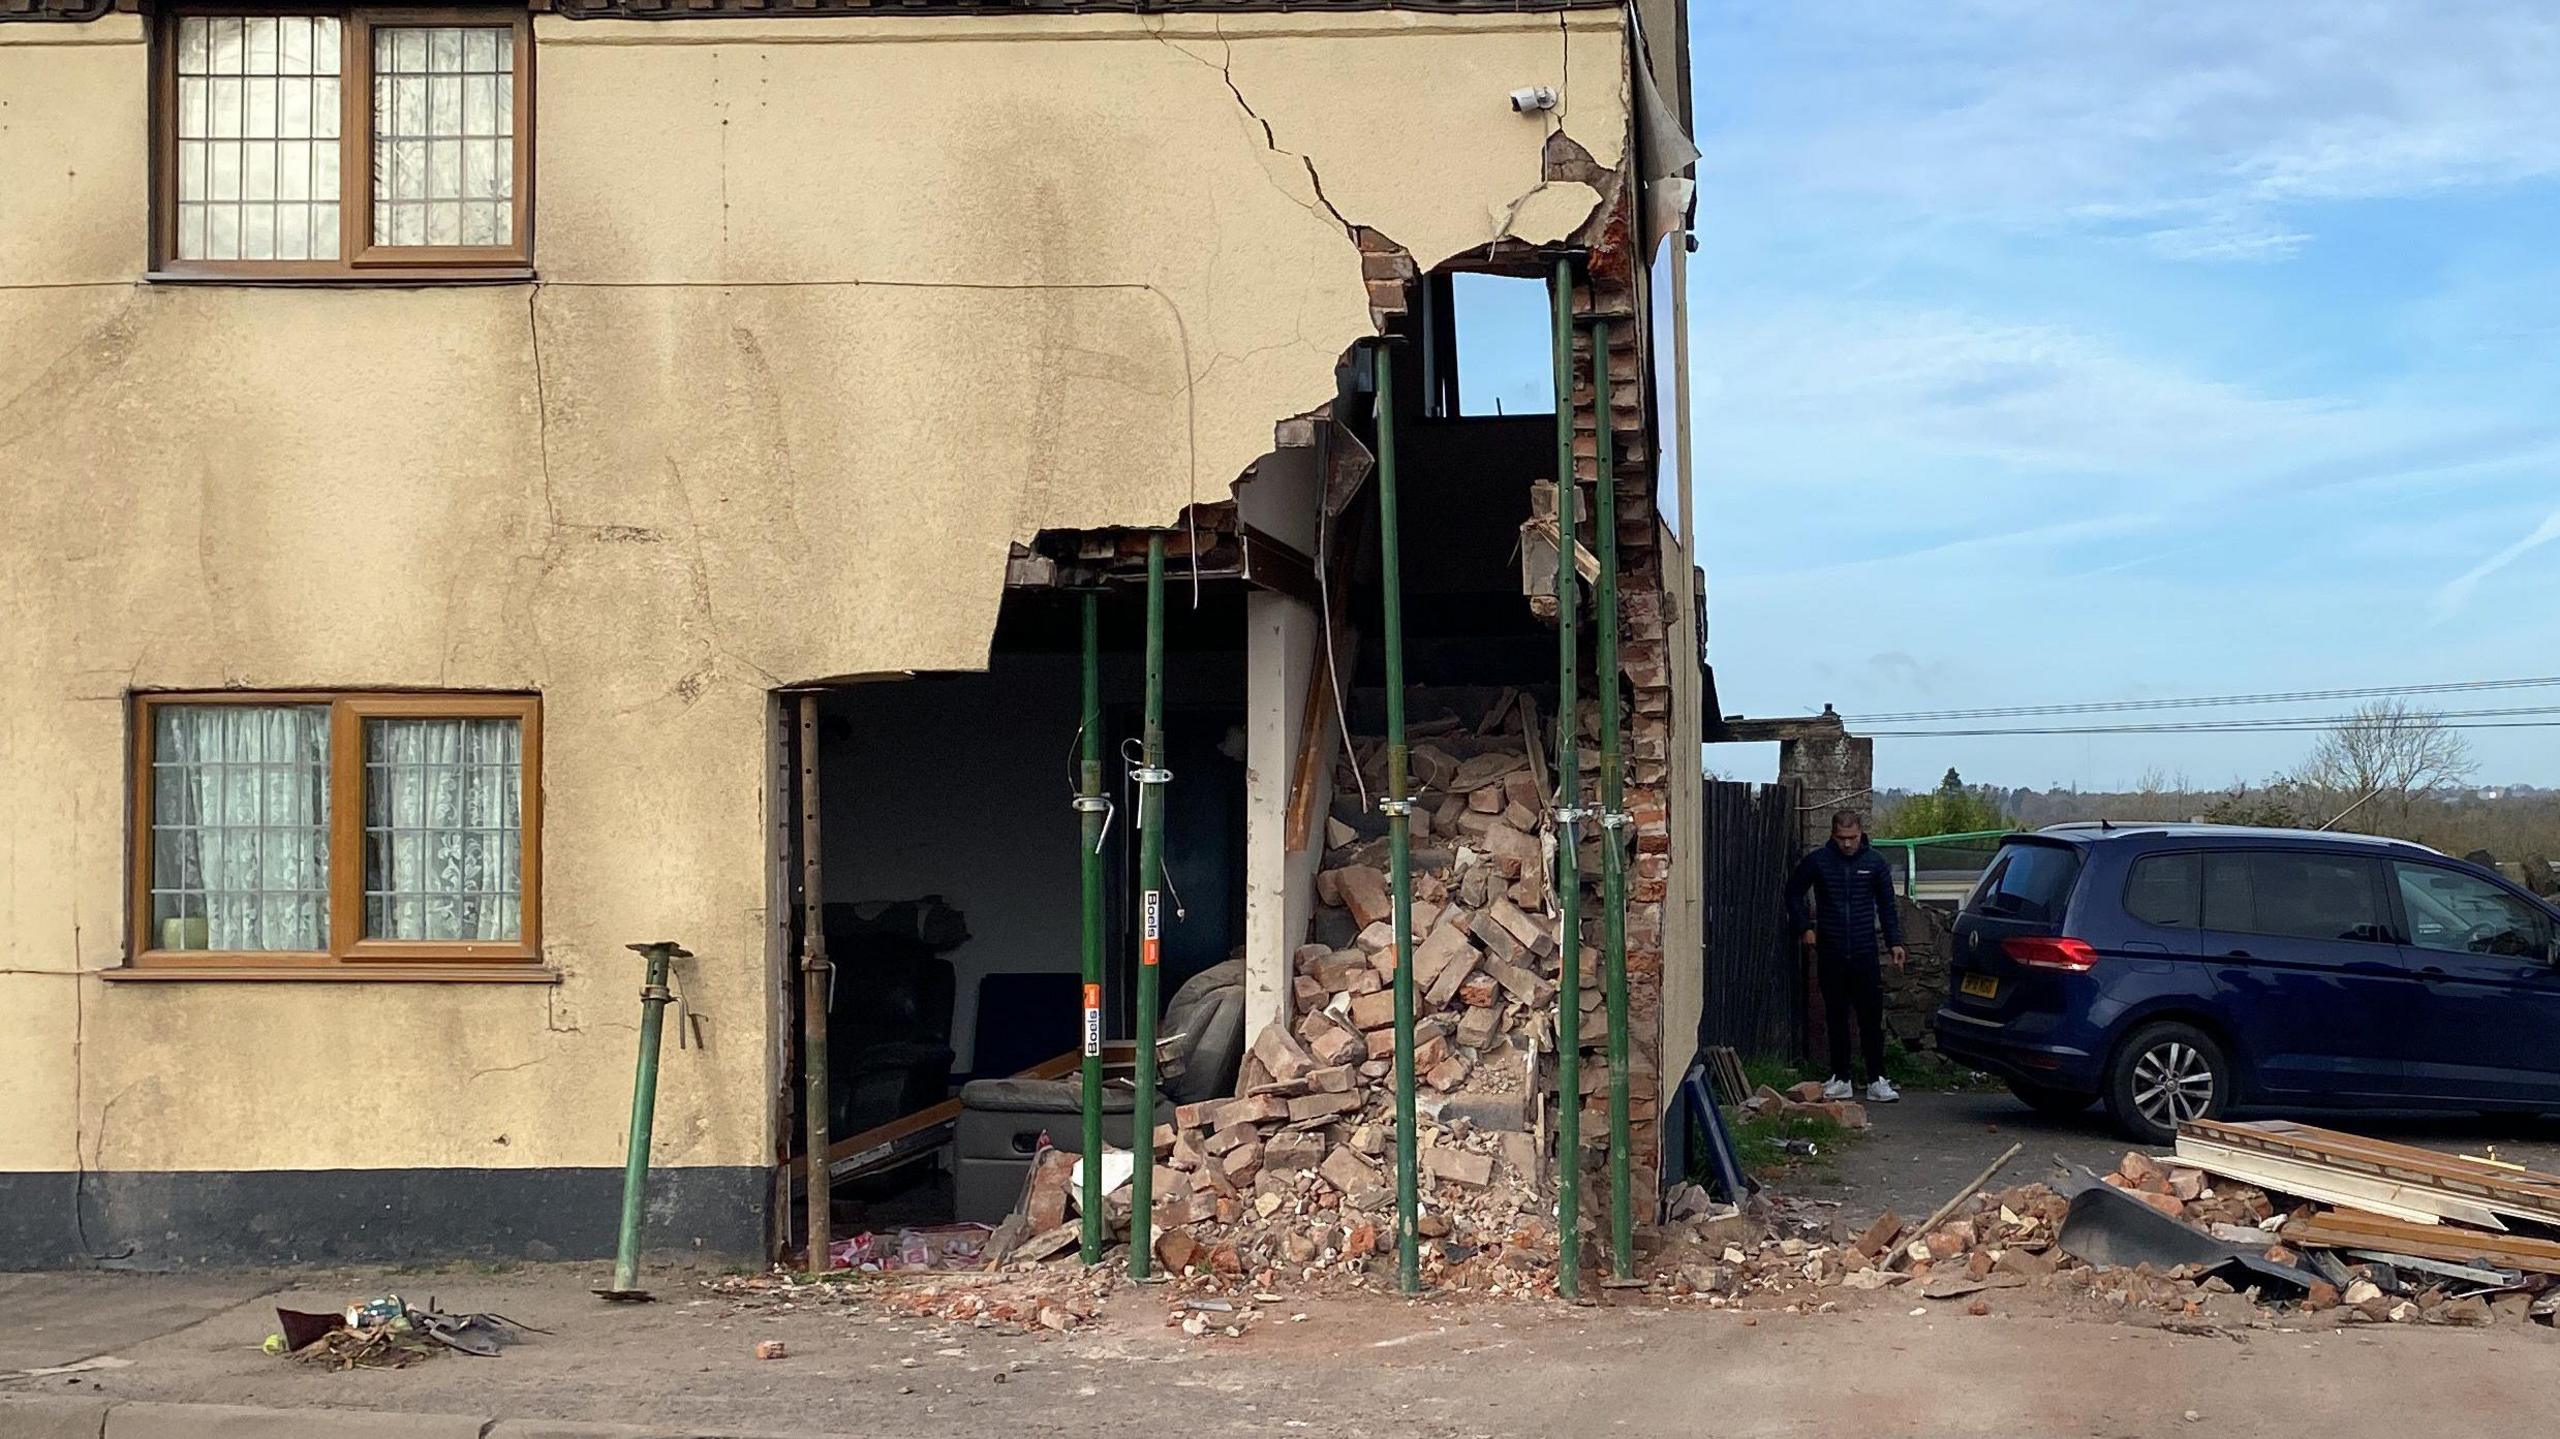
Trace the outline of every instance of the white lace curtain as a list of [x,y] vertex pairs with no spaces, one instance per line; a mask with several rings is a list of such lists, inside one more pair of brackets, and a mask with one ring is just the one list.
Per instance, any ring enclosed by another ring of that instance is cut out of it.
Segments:
[[365,738],[366,926],[367,938],[446,941],[505,941],[520,936],[521,730],[514,718],[368,719]]
[[[330,947],[330,708],[325,705],[163,705],[153,709],[152,942],[161,949],[254,952],[324,952]],[[521,935],[521,728],[515,718],[373,718],[364,722],[364,938],[397,940],[510,941]]]
[[154,709],[153,910],[161,949],[313,952],[326,948],[329,915],[328,762],[329,709],[325,706],[172,705]]

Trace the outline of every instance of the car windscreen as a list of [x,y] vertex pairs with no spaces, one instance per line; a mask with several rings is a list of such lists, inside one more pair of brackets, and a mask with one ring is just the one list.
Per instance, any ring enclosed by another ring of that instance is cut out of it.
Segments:
[[1969,908],[1982,915],[2044,923],[2060,923],[2081,864],[2079,851],[2072,846],[2024,842],[2005,844],[1969,902]]

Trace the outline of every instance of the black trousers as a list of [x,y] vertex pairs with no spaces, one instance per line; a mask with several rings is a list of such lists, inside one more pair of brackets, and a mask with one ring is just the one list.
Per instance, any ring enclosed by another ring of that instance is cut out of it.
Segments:
[[[1882,1076],[1884,1056],[1883,998],[1879,956],[1862,957],[1825,951],[1818,956],[1818,978],[1824,1006],[1831,1072],[1866,1084]],[[1850,1033],[1853,1012],[1860,1032],[1863,1064],[1853,1068]]]

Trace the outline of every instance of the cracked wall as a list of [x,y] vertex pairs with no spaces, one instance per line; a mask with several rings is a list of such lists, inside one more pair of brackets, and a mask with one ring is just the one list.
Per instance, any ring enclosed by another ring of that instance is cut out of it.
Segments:
[[[1353,225],[1393,238],[1425,266],[1501,239],[1560,241],[1590,219],[1596,191],[1545,177],[1544,145],[1559,128],[1606,168],[1624,155],[1628,121],[1622,20],[1599,10],[1537,15],[1138,16],[538,23],[537,286],[287,289],[137,284],[145,265],[145,45],[135,16],[0,32],[0,327],[16,360],[0,386],[0,813],[0,1171],[618,1166],[636,1007],[631,939],[680,938],[700,955],[678,978],[709,1045],[668,1053],[656,1149],[661,1165],[756,1165],[771,1157],[765,705],[777,682],[984,664],[1009,544],[1045,528],[1170,522],[1187,500],[1223,497],[1283,418],[1330,396],[1335,357],[1373,326]],[[558,986],[102,982],[123,946],[125,694],[134,687],[529,687],[545,695],[545,934]],[[349,1076],[416,1063],[434,1072],[431,1101]],[[1562,90],[1561,113],[1518,117],[1504,96],[1530,84]]]

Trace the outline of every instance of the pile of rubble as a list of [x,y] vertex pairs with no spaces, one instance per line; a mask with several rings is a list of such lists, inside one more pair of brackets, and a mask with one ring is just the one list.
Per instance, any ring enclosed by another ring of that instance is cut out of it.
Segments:
[[[2227,1262],[2090,1264],[2064,1242],[2073,1199],[2043,1182],[1965,1195],[1916,1227],[1889,1211],[1857,1234],[1848,1233],[1834,1204],[1782,1199],[1763,1201],[1751,1213],[1711,1204],[1692,1186],[1675,1192],[1674,1210],[1649,1267],[1654,1292],[1712,1307],[1830,1312],[1860,1292],[1888,1291],[1915,1301],[1963,1301],[1969,1314],[1989,1314],[1996,1290],[2031,1288],[2089,1300],[2172,1329],[2210,1333],[2271,1323],[2301,1328],[2367,1322],[2485,1324],[2500,1316],[2548,1326],[2560,1321],[2560,1276],[2420,1262],[2286,1240],[2286,1230],[2316,1226],[2314,1207],[2168,1160],[2131,1152],[2101,1182],[2259,1266],[2252,1270]],[[2266,1277],[2279,1271],[2299,1275],[2298,1284]]]
[[[1414,727],[1411,870],[1420,1215],[1426,1276],[1435,1286],[1498,1293],[1552,1292],[1556,1241],[1550,1205],[1542,1201],[1554,1067],[1554,1013],[1562,950],[1548,882],[1552,832],[1544,827],[1546,780],[1534,703],[1506,693],[1471,730],[1451,715]],[[1340,770],[1310,944],[1296,952],[1289,1022],[1268,1025],[1253,1039],[1235,1097],[1182,1106],[1156,1134],[1158,1254],[1169,1269],[1271,1270],[1298,1277],[1392,1275],[1394,1250],[1394,937],[1383,825],[1358,798],[1383,791],[1384,746],[1356,739]],[[1606,1037],[1597,948],[1581,952],[1585,1043]],[[1588,1132],[1605,1134],[1606,1068],[1595,1058],[1583,1070]],[[1635,1101],[1652,1102],[1649,1075]]]
[[1783,1092],[1764,1084],[1737,1107],[1743,1117],[1772,1117],[1791,1120],[1822,1119],[1849,1130],[1864,1130],[1870,1126],[1865,1106],[1853,1100],[1833,1100],[1824,1098],[1822,1081],[1805,1081]]
[[1123,1276],[1112,1266],[1088,1268],[1070,1261],[964,1273],[839,1274],[802,1277],[780,1269],[765,1274],[720,1276],[703,1281],[704,1290],[726,1303],[729,1312],[780,1312],[870,1304],[889,1315],[1008,1334],[1073,1331],[1092,1321]]

